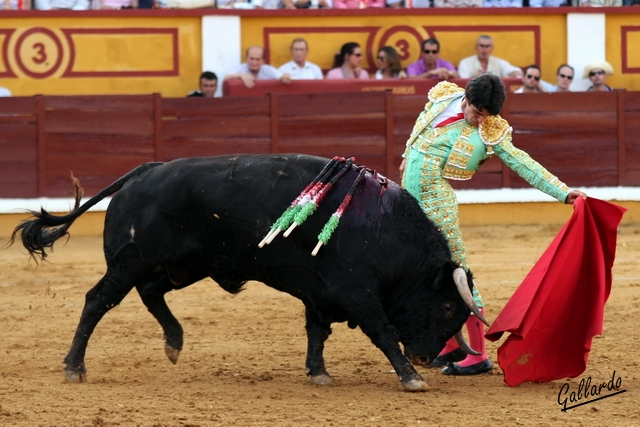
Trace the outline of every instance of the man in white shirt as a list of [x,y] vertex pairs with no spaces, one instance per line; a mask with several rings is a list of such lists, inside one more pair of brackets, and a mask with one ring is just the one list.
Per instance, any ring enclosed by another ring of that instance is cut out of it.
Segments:
[[504,60],[490,55],[494,47],[492,38],[487,35],[482,35],[477,39],[476,46],[476,54],[461,60],[458,67],[458,72],[461,78],[472,78],[477,76],[486,72],[490,72],[502,78],[509,77],[523,77],[522,70],[518,67],[512,65],[508,62]]
[[321,68],[316,64],[306,61],[306,58],[308,54],[308,45],[305,39],[301,38],[297,38],[293,40],[290,48],[293,59],[279,67],[279,71],[290,75],[292,80],[302,80],[323,79],[323,74]]
[[246,54],[246,62],[239,65],[232,73],[225,76],[225,79],[241,79],[246,87],[251,88],[255,86],[255,81],[271,79],[278,80],[285,84],[289,84],[291,79],[289,73],[282,73],[272,66],[264,63],[264,49],[258,46],[252,46],[247,49]]

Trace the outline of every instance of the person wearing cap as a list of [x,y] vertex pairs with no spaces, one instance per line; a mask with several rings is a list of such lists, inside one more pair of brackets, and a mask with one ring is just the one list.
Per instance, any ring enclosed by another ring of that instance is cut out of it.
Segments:
[[607,92],[612,91],[612,88],[606,85],[606,77],[614,74],[613,66],[606,61],[598,61],[588,64],[585,68],[583,74],[583,78],[589,78],[592,84],[587,90],[589,92]]

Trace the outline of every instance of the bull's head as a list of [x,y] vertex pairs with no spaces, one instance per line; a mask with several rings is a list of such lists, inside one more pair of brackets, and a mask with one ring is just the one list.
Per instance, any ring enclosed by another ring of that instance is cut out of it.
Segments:
[[[471,312],[488,325],[474,301],[472,294],[473,283],[471,274],[458,267],[456,268],[446,265],[431,285],[424,285],[429,288],[427,293],[419,292],[417,300],[422,300],[421,306],[413,305],[412,309],[417,310],[411,317],[412,331],[403,330],[399,328],[400,340],[403,344],[407,358],[415,365],[427,365],[437,356],[444,347],[448,339],[455,337],[461,349],[470,354],[479,354],[471,349],[464,340],[461,329]],[[405,327],[407,322],[402,322]]]

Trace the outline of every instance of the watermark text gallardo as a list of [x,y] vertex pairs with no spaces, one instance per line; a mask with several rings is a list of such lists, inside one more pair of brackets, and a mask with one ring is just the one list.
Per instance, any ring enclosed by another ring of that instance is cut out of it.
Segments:
[[565,383],[561,388],[558,394],[558,403],[561,407],[561,411],[564,412],[571,409],[626,392],[626,390],[621,390],[622,386],[622,378],[616,374],[614,369],[611,379],[605,382],[601,382],[593,381],[591,376],[581,379],[576,390],[571,390],[569,383]]

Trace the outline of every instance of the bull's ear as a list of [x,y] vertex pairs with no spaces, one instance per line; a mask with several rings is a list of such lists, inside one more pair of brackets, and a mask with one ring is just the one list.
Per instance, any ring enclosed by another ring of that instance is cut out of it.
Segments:
[[437,276],[435,281],[432,285],[432,289],[436,290],[440,289],[443,283],[451,282],[451,278],[453,277],[453,271],[458,266],[450,260],[446,260],[442,265]]

